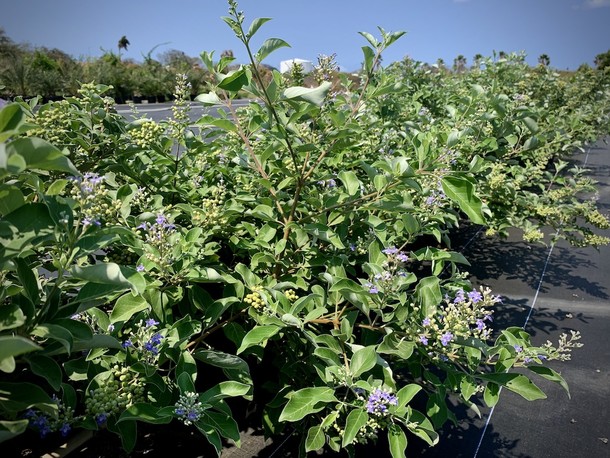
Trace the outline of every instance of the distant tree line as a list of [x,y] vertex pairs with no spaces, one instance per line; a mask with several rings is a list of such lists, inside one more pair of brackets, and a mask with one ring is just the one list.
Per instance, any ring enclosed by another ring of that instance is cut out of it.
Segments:
[[152,50],[139,63],[132,59],[122,58],[121,51],[126,50],[130,43],[124,35],[118,42],[118,52],[105,50],[101,57],[78,60],[60,50],[15,43],[6,34],[0,27],[0,97],[7,98],[18,96],[28,97],[39,96],[46,100],[52,100],[74,95],[82,82],[95,82],[113,87],[110,96],[120,103],[130,100],[139,100],[162,101],[170,99],[173,93],[177,73],[186,74],[194,95],[202,93],[209,78],[198,57],[190,57],[181,51],[173,49],[161,53],[156,59],[151,56]]
[[[81,83],[92,82],[113,86],[109,95],[121,104],[129,100],[137,102],[144,100],[159,102],[171,99],[174,92],[176,74],[186,74],[193,97],[205,91],[206,84],[210,79],[199,57],[192,57],[177,49],[170,49],[153,58],[152,53],[159,45],[155,46],[140,63],[130,58],[124,59],[121,54],[122,50],[127,50],[130,43],[126,36],[122,36],[117,43],[117,52],[103,49],[102,56],[95,58],[90,57],[79,61],[57,48],[35,47],[27,44],[15,43],[0,27],[0,97],[4,98],[41,96],[44,100],[55,100],[76,94]],[[447,68],[443,59],[439,59],[433,67],[438,71],[451,71],[462,74],[468,70],[468,63],[466,57],[460,55],[455,58],[451,69]],[[610,69],[610,50],[596,56],[595,65],[599,70]],[[538,59],[539,65],[549,67],[551,62],[550,57],[543,53]],[[471,68],[477,68],[484,58],[480,53],[473,57]],[[220,56],[233,57],[232,51],[226,49]],[[500,59],[506,58],[506,53],[502,51],[493,56]],[[295,79],[289,75],[293,83],[302,81],[302,77]],[[270,68],[265,68],[266,74]]]

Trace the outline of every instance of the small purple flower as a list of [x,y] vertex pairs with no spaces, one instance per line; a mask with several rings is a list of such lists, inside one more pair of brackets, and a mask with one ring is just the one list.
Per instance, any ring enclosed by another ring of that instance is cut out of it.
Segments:
[[357,250],[356,249],[355,243],[354,245],[353,243],[349,245],[350,252],[351,251],[353,252]]
[[428,345],[428,338],[426,336],[422,335],[419,336],[419,341],[424,345]]
[[453,335],[451,332],[447,331],[441,337],[441,343],[443,346],[447,346],[454,336]]
[[528,364],[532,362],[533,361],[531,357],[526,357],[524,360],[525,363]]
[[477,330],[481,331],[482,330],[485,328],[485,324],[483,319],[478,319],[477,318],[476,323]]
[[163,336],[159,333],[155,333],[151,338],[150,342],[154,344],[155,346],[160,344],[163,338]]
[[465,301],[465,293],[463,289],[459,289],[458,292],[457,292],[453,302],[456,304],[461,303]]
[[378,287],[369,282],[366,282],[364,286],[370,290],[368,292],[371,294],[378,294],[379,292]]
[[395,246],[391,246],[381,251],[385,254],[388,255],[392,255],[397,253],[400,251]]
[[336,181],[333,179],[329,179],[327,183],[327,186],[330,188],[332,188],[336,187]]
[[155,222],[159,225],[163,225],[165,224],[167,220],[164,214],[158,214],[155,220]]
[[468,293],[468,298],[475,304],[481,301],[482,299],[482,294],[478,291],[475,290]]
[[483,319],[484,321],[488,321],[493,322],[493,318],[490,313],[489,315],[486,315]]
[[388,405],[397,405],[398,401],[397,397],[383,390],[376,388],[369,396],[367,403],[367,412],[376,415],[381,416],[386,414],[388,410]]
[[405,253],[401,252],[396,255],[396,259],[401,262],[406,263],[409,259],[407,255]]
[[176,408],[174,412],[175,412],[176,415],[180,416],[184,416],[186,412],[185,411],[183,408]]
[[142,272],[146,269],[145,268],[143,264],[139,264],[136,268],[136,271],[138,272]]
[[521,346],[517,344],[516,344],[513,346],[517,353],[519,353],[523,351],[523,350],[522,346]]
[[422,324],[425,327],[430,326],[431,322],[430,318],[428,317],[427,317],[423,319]]
[[548,358],[544,355],[538,355],[538,359],[542,361],[544,361]]
[[133,344],[130,339],[128,339],[122,343],[122,347],[126,349],[127,348],[133,347]]
[[157,355],[159,352],[158,348],[156,346],[152,341],[145,342],[144,349],[150,352],[154,355]]
[[66,437],[71,429],[71,426],[67,423],[63,423],[59,430],[62,436],[65,437]]
[[115,326],[112,324],[110,324],[107,329],[107,332],[111,333],[112,332],[115,330]]
[[101,413],[95,416],[95,420],[98,426],[100,426],[104,424],[107,420],[108,415],[105,413]]
[[188,420],[192,421],[196,421],[199,419],[200,415],[198,412],[194,411],[189,411],[187,415],[186,416]]
[[150,327],[155,326],[159,324],[160,323],[152,318],[150,318],[145,321],[146,327]]

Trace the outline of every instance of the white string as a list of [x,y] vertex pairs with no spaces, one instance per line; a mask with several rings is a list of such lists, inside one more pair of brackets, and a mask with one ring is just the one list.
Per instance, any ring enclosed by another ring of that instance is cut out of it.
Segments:
[[[527,316],[525,321],[522,327],[525,330],[536,304],[543,282],[554,246],[554,244],[552,244],[548,252],[542,272],[539,280],[538,285]],[[495,404],[491,409],[485,424],[473,457],[476,458],[483,441],[486,432],[495,409]],[[498,392],[498,396],[500,396],[503,387],[501,385]]]

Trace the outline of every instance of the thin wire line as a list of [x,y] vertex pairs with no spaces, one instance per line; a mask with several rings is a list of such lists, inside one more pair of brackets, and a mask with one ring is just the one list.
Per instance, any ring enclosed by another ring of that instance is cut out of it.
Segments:
[[[543,282],[554,246],[554,244],[552,244],[547,255],[540,278],[538,284],[536,292],[532,301],[528,314],[524,323],[522,327],[525,330],[536,304]],[[489,425],[490,421],[495,410],[495,404],[491,409],[485,424],[473,457],[473,458],[477,458],[478,453],[482,444],[483,440]],[[498,396],[500,396],[503,387],[501,385],[498,392]]]

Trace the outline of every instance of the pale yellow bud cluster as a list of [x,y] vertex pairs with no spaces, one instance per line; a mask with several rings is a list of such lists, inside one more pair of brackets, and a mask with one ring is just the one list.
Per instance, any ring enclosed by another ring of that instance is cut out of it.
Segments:
[[530,229],[526,231],[525,231],[523,235],[523,239],[525,242],[532,243],[538,242],[544,238],[544,234],[538,229]]
[[252,286],[252,292],[246,295],[244,299],[245,303],[257,309],[258,309],[264,306],[264,302],[259,292],[257,292],[262,290],[262,287],[258,286]]
[[87,393],[87,397],[85,402],[87,414],[96,416],[102,414],[108,415],[113,414],[117,415],[135,403],[144,401],[144,384],[138,373],[130,371],[127,367],[122,367],[118,365],[113,365],[111,377],[100,387]]
[[164,130],[162,126],[153,121],[144,121],[137,129],[133,129],[130,133],[133,143],[142,148],[146,148],[150,147],[159,141],[160,136]]
[[289,289],[284,292],[284,293],[287,299],[292,302],[296,301],[299,297],[293,289]]
[[28,132],[28,135],[36,136],[42,138],[55,145],[62,145],[68,143],[67,136],[71,129],[71,115],[69,111],[69,103],[64,100],[57,102],[52,102],[39,111],[36,116],[35,121],[39,127]]
[[585,213],[585,217],[587,222],[601,229],[606,229],[610,228],[610,222],[607,216],[600,213],[598,209],[593,209]]

